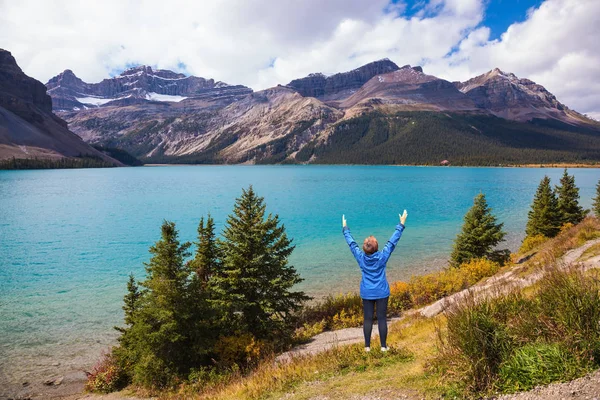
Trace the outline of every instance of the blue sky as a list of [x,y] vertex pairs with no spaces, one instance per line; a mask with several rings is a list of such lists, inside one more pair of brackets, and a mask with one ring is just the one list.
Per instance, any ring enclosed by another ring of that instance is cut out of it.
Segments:
[[501,34],[505,32],[510,25],[516,22],[522,22],[526,20],[528,10],[533,7],[537,8],[541,5],[542,1],[538,0],[488,0],[482,24],[489,27],[491,31],[490,39],[495,39],[499,38]]
[[[482,24],[491,29],[490,39],[498,39],[507,29],[512,24],[516,22],[522,22],[526,20],[528,10],[533,7],[536,8],[542,4],[543,0],[486,0],[484,3],[485,10],[484,17]],[[413,17],[429,3],[423,0],[392,0],[390,4],[406,4],[403,14],[408,17]]]

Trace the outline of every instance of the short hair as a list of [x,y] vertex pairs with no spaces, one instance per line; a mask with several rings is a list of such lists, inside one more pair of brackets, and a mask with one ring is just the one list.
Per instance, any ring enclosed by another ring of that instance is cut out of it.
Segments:
[[370,255],[378,251],[378,244],[377,240],[374,236],[370,236],[366,238],[365,239],[363,245],[363,250],[366,254]]

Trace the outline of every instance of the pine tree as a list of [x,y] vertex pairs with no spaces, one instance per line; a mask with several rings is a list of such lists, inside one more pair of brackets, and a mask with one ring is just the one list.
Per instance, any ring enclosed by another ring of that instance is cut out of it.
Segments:
[[214,231],[214,220],[209,214],[207,220],[202,217],[198,227],[198,239],[194,258],[188,263],[188,267],[193,275],[189,288],[191,299],[190,303],[191,323],[189,329],[192,345],[191,350],[198,354],[208,354],[213,348],[219,334],[223,334],[218,325],[217,316],[221,314],[218,309],[211,308],[209,302],[211,295],[208,285],[209,280],[218,271],[219,265],[218,249],[216,245],[216,239]]
[[139,305],[133,315],[133,323],[119,340],[123,349],[119,351],[132,365],[134,382],[149,386],[163,386],[169,384],[171,379],[180,372],[187,370],[197,362],[198,355],[189,351],[191,344],[189,328],[193,325],[188,288],[189,270],[183,261],[189,256],[190,243],[179,243],[178,234],[174,223],[165,221],[161,228],[161,239],[150,248],[151,258],[149,263],[145,263],[147,275],[146,280],[140,283],[144,290],[141,298],[136,301]]
[[506,234],[502,229],[504,223],[497,223],[496,217],[491,213],[491,209],[489,208],[484,194],[481,193],[474,198],[474,203],[470,210],[466,213],[461,233],[456,238],[451,256],[451,266],[458,267],[463,263],[475,258],[480,258],[484,257],[495,261],[504,262],[509,254],[507,250],[493,250],[504,238]]
[[593,200],[592,209],[594,213],[597,218],[600,218],[600,181],[598,181],[596,188],[596,196]]
[[201,219],[198,228],[198,241],[196,244],[197,247],[194,259],[190,261],[189,266],[194,273],[196,278],[202,286],[205,286],[209,279],[217,271],[219,264],[218,251],[214,229],[214,220],[209,214],[205,224],[204,216]]
[[139,288],[136,282],[133,274],[129,274],[129,279],[127,285],[127,293],[124,297],[124,303],[123,307],[125,324],[129,326],[133,325],[134,321],[134,317],[139,306],[139,302],[141,295]]
[[560,215],[558,209],[558,202],[555,193],[551,188],[549,176],[545,176],[541,181],[539,185],[531,205],[531,209],[528,214],[528,221],[526,227],[526,235],[529,237],[539,235],[547,237],[553,237],[557,235],[560,230],[561,224]]
[[579,198],[579,189],[575,184],[575,177],[568,175],[567,169],[565,168],[563,175],[560,181],[560,186],[556,187],[558,211],[560,219],[561,225],[568,223],[575,225],[582,221],[585,216],[585,212],[583,208],[579,206],[578,202]]
[[235,201],[233,213],[228,217],[222,240],[217,242],[222,261],[218,273],[211,277],[209,283],[213,304],[224,313],[223,320],[229,331],[251,334],[258,339],[286,339],[291,332],[294,314],[308,298],[302,291],[292,291],[293,286],[302,281],[299,275],[293,266],[288,265],[288,259],[294,248],[286,235],[284,226],[280,224],[278,216],[269,215],[265,217],[266,207],[263,197],[258,197],[251,186]]

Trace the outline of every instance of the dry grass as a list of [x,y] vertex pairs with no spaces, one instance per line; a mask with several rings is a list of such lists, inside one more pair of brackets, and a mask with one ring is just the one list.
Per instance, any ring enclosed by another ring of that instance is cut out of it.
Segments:
[[438,376],[427,372],[429,363],[436,355],[436,333],[435,326],[440,324],[442,317],[435,319],[426,319],[419,317],[409,317],[390,326],[388,341],[391,350],[385,353],[374,347],[370,353],[365,353],[361,345],[343,346],[314,355],[294,357],[290,362],[276,362],[272,359],[265,360],[250,375],[232,374],[225,380],[208,381],[192,385],[182,385],[179,390],[168,393],[160,393],[160,398],[175,399],[229,400],[238,399],[275,399],[283,396],[287,399],[308,399],[327,392],[328,399],[345,398],[351,395],[359,395],[377,391],[384,387],[391,398],[397,398],[400,394],[414,398],[435,398],[439,397],[443,390]]
[[514,258],[530,257],[520,266],[519,275],[524,276],[544,268],[547,266],[555,264],[558,259],[563,256],[569,251],[581,246],[589,240],[600,238],[600,220],[594,217],[590,216],[583,220],[580,224],[563,229],[556,237],[548,240],[538,245],[526,253],[519,254]]
[[579,258],[578,261],[586,261],[590,259],[599,255],[600,255],[600,243],[592,246],[585,250]]

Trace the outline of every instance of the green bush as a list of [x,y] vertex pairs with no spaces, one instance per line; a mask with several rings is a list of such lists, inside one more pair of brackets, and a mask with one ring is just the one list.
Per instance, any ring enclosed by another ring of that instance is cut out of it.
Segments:
[[540,385],[546,384],[557,381],[574,379],[587,371],[581,367],[576,357],[560,344],[532,343],[517,349],[501,366],[499,372],[499,388],[504,392],[511,392],[528,390]]
[[505,326],[496,318],[498,314],[497,303],[493,301],[484,301],[477,304],[471,295],[470,297],[450,310],[447,315],[447,346],[452,349],[459,350],[460,361],[466,363],[465,378],[469,380],[473,390],[478,391],[485,390],[491,386],[502,362],[509,353],[512,346],[511,339]]
[[596,364],[600,364],[600,281],[594,276],[586,275],[579,270],[573,270],[566,272],[556,270],[547,274],[541,281],[538,296],[541,312],[547,321],[545,325],[551,340],[564,340],[572,350],[581,352],[584,359],[592,360]]

